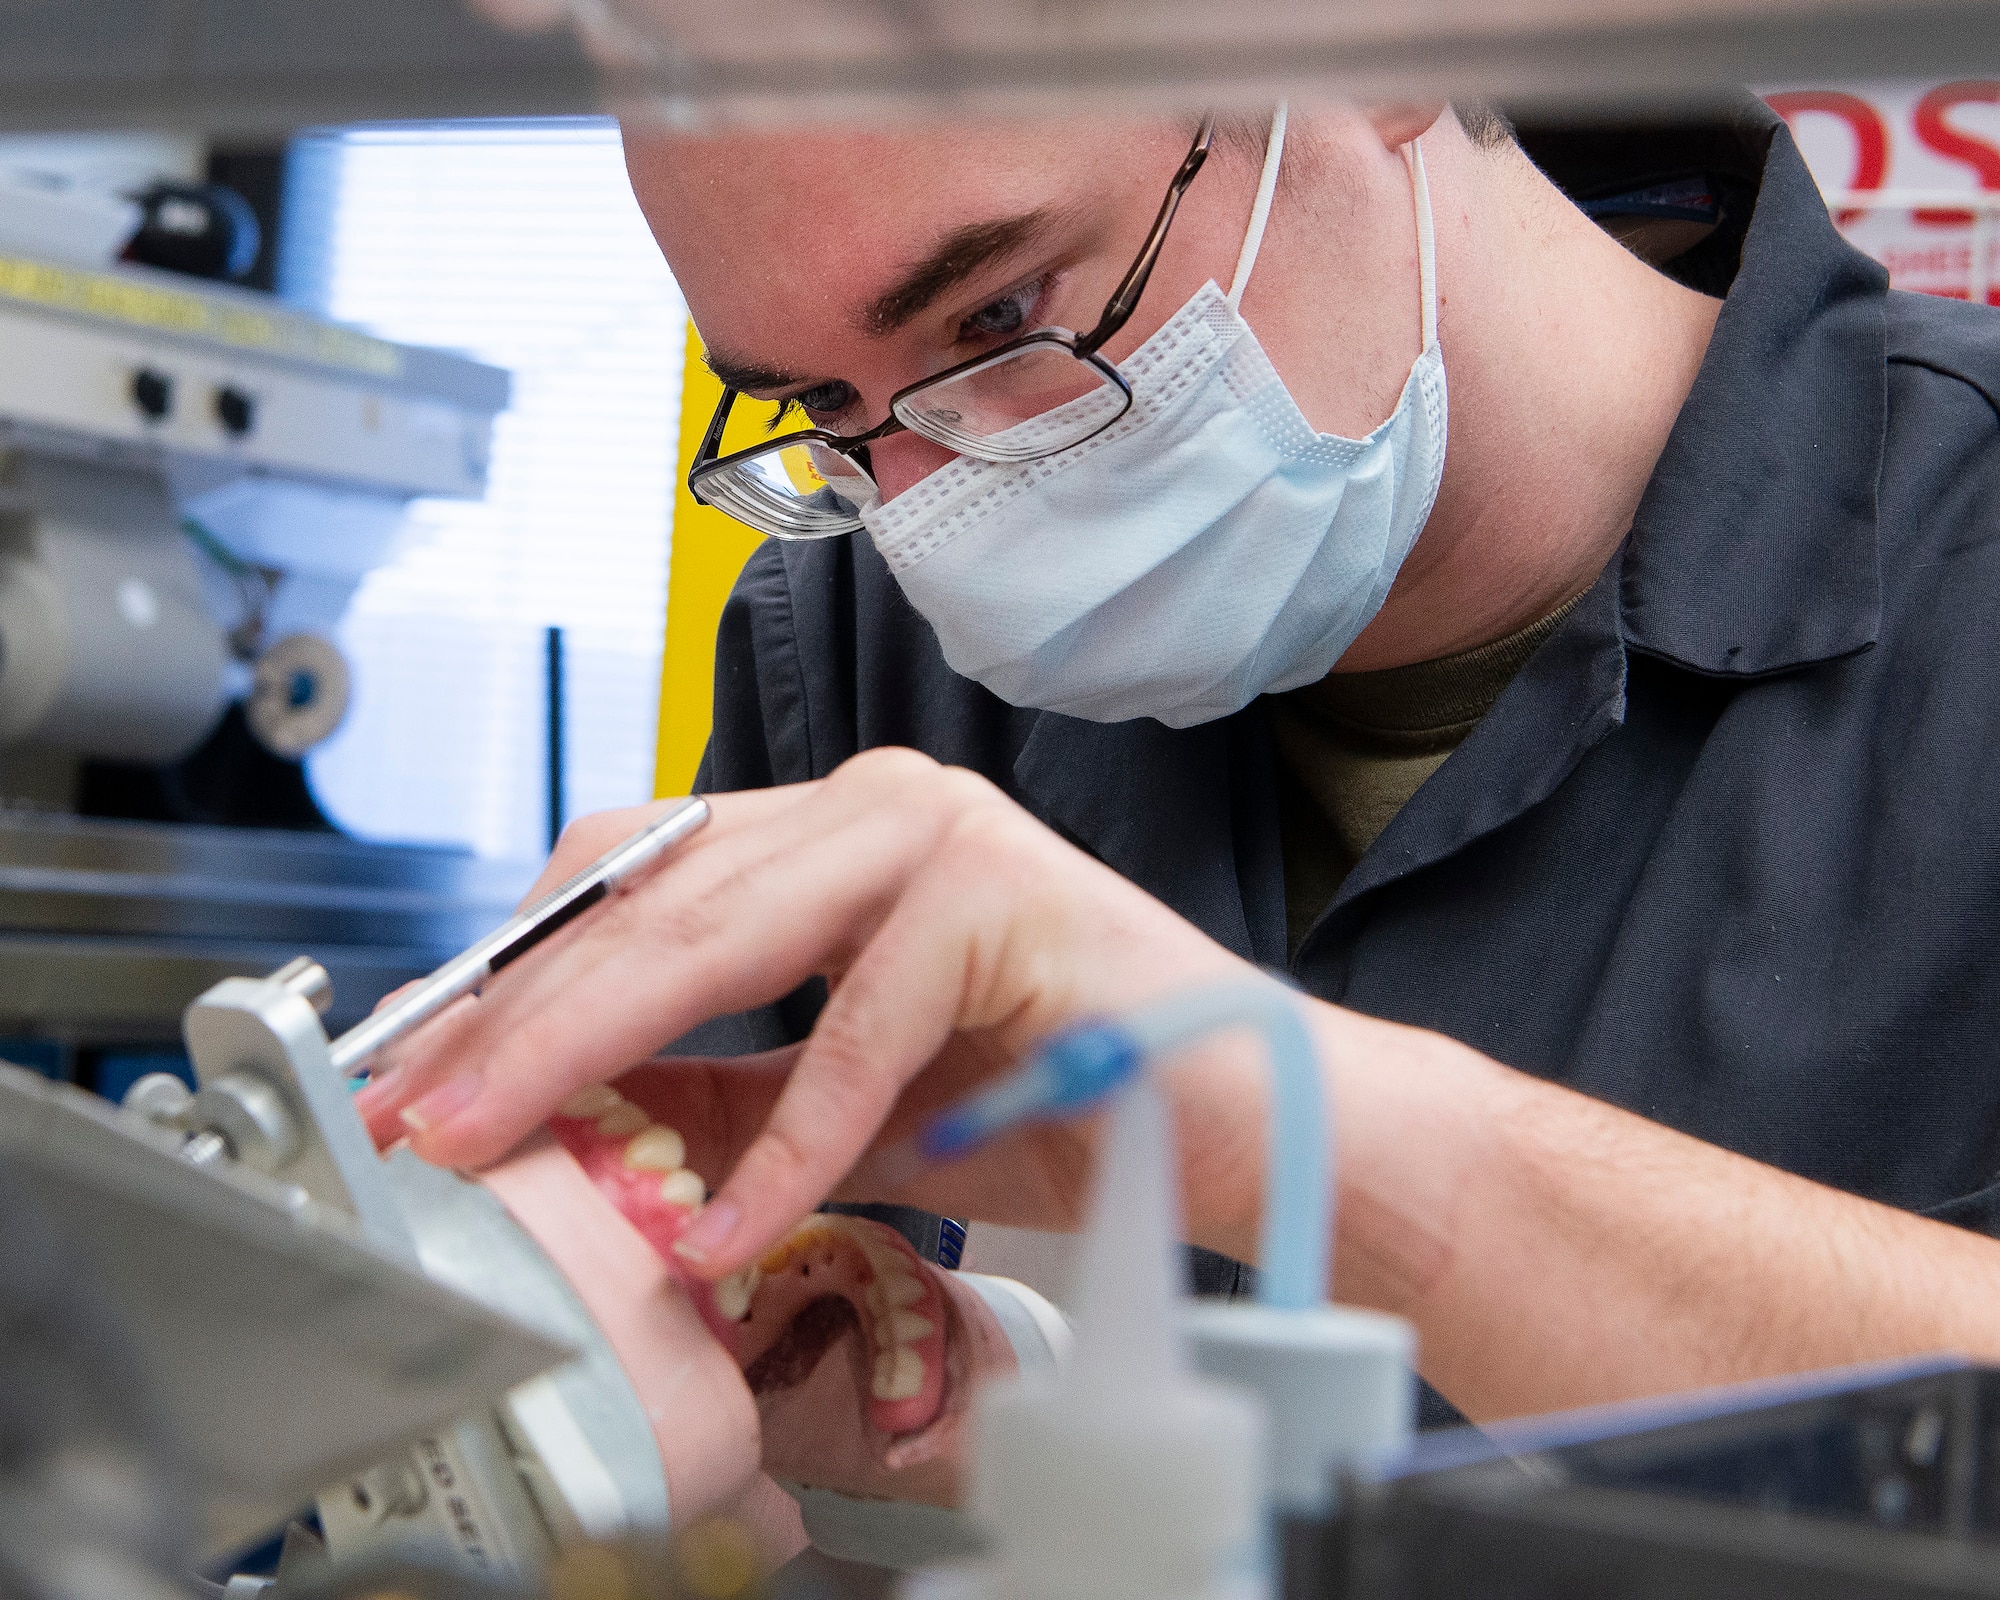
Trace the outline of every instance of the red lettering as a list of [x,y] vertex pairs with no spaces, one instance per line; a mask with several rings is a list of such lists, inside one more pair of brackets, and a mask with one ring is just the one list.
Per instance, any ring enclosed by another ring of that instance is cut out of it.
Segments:
[[[1947,122],[1947,113],[1963,104],[2000,104],[2000,83],[1977,80],[1944,84],[1930,90],[1920,100],[1913,114],[1914,131],[1922,144],[1943,157],[1970,165],[1978,178],[1981,191],[2000,189],[2000,150],[1988,142],[1963,132]],[[1965,225],[1973,219],[1970,212],[1943,210],[1914,212],[1916,222],[1932,225]]]
[[[1852,190],[1879,190],[1886,173],[1888,148],[1887,131],[1876,108],[1856,95],[1832,90],[1802,90],[1771,94],[1766,102],[1793,127],[1799,114],[1820,113],[1835,116],[1846,123],[1855,139],[1856,155],[1854,171],[1846,187]],[[1835,220],[1843,226],[1863,213],[1853,209],[1840,213]]]

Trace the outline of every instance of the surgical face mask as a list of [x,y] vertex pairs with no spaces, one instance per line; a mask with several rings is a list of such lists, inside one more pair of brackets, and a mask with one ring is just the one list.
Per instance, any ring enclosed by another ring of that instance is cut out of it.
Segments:
[[1362,440],[1315,432],[1237,310],[1260,244],[1282,152],[1285,112],[1279,108],[1244,248],[1227,296],[1211,281],[1119,367],[1134,389],[1133,408],[1113,427],[1058,455],[1013,465],[958,458],[891,500],[863,511],[866,528],[908,598],[935,630],[949,666],[1012,703],[1109,723],[1146,716],[1180,728],[1227,716],[1263,693],[1303,686],[1327,674],[1379,609],[1435,502],[1446,449],[1446,382],[1437,336],[1434,233],[1422,155],[1415,142],[1406,148],[1416,206],[1423,343],[1391,416]]

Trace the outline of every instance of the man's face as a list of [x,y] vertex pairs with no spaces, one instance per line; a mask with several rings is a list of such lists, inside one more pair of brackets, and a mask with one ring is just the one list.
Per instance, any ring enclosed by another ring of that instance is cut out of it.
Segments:
[[[895,391],[1039,325],[1089,331],[1140,247],[1193,133],[1190,124],[1166,119],[1066,118],[1034,121],[941,123],[888,130],[690,135],[628,127],[625,149],[635,191],[724,381],[757,398],[793,400],[812,423],[848,435],[880,423]],[[1388,415],[1417,347],[1417,290],[1409,189],[1402,162],[1359,115],[1320,120],[1313,140],[1287,152],[1288,175],[1243,309],[1310,419],[1324,431],[1363,434]],[[1229,284],[1254,196],[1259,166],[1252,152],[1221,145],[1192,185],[1138,312],[1105,351],[1114,362],[1129,354],[1210,279]],[[951,458],[945,449],[905,432],[871,447],[877,484],[891,498]]]

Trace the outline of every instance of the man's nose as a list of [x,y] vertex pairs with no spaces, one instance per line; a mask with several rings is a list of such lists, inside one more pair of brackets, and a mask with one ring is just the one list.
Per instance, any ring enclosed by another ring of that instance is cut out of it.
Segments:
[[901,432],[871,444],[869,450],[873,476],[883,501],[887,502],[956,457],[954,452],[913,432]]

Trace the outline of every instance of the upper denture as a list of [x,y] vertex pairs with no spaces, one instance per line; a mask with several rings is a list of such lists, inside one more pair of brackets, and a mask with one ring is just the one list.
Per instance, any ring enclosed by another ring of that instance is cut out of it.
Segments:
[[607,1084],[580,1090],[564,1102],[549,1122],[550,1131],[685,1284],[704,1320],[742,1367],[752,1367],[811,1303],[834,1293],[851,1303],[873,1356],[867,1407],[875,1426],[894,1436],[931,1423],[942,1406],[944,1379],[943,1294],[916,1253],[894,1230],[863,1219],[815,1214],[750,1266],[712,1286],[687,1276],[672,1248],[707,1195],[703,1179],[686,1166],[685,1140]]

